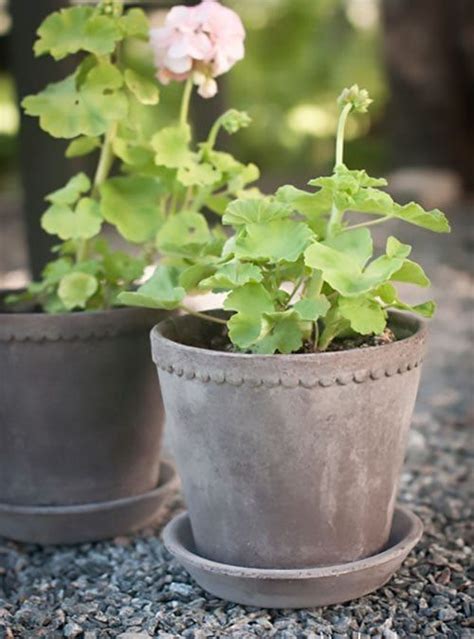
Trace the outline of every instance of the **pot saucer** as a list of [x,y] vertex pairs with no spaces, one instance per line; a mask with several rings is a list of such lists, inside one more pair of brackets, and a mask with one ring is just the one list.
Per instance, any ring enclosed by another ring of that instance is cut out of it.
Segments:
[[241,604],[269,608],[308,608],[345,602],[365,595],[379,588],[387,582],[400,566],[410,551],[421,538],[423,527],[421,520],[406,507],[398,506],[395,511],[390,538],[385,549],[376,555],[349,563],[316,568],[298,569],[257,569],[217,563],[200,556],[196,553],[189,517],[186,512],[178,515],[165,526],[163,536],[166,547],[186,569],[201,587],[219,598]]
[[177,489],[179,482],[174,465],[170,462],[162,460],[160,464],[160,475],[158,487],[143,494],[109,501],[67,506],[18,506],[0,503],[0,535],[18,541],[41,544],[74,544],[105,539],[134,532],[152,523],[173,492]]

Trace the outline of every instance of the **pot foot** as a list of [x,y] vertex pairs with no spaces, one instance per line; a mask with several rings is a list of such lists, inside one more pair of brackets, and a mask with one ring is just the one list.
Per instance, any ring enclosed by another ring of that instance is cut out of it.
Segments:
[[395,510],[390,538],[385,550],[367,558],[344,564],[303,569],[261,569],[222,564],[203,558],[196,553],[189,517],[186,512],[178,515],[165,527],[163,535],[166,547],[176,558],[202,588],[219,598],[240,604],[268,608],[308,608],[346,602],[363,596],[383,586],[399,568],[408,554],[420,539],[423,531],[422,521],[406,507],[398,506]]
[[156,488],[143,494],[110,501],[68,506],[18,506],[0,503],[0,535],[18,541],[41,544],[73,544],[105,539],[134,532],[152,523],[178,486],[179,480],[173,464],[167,461],[161,460],[159,482]]

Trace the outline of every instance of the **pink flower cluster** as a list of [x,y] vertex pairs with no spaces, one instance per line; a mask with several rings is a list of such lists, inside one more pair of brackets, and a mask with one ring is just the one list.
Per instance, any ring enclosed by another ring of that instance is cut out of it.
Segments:
[[198,93],[205,98],[213,97],[217,92],[217,84],[214,78],[226,72],[238,61],[244,57],[244,47],[245,31],[239,16],[232,10],[223,6],[216,0],[203,0],[199,5],[191,7],[177,6],[171,9],[167,15],[164,26],[151,30],[150,35],[156,66],[158,70],[157,77],[161,83],[168,84],[171,80],[182,81],[191,77],[198,87]]

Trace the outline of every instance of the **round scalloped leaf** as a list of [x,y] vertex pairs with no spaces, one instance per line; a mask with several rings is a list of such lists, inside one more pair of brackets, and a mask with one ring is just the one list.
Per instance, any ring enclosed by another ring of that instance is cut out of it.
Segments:
[[101,197],[101,208],[104,218],[110,223],[115,225],[120,234],[127,240],[132,242],[141,243],[154,239],[157,232],[163,222],[163,217],[160,208],[160,199],[163,193],[163,188],[158,179],[152,177],[136,175],[111,178],[101,185],[100,189]]
[[118,21],[118,25],[125,37],[134,37],[147,40],[149,36],[150,24],[146,14],[140,8],[132,8],[125,13]]
[[81,198],[74,212],[67,204],[53,204],[44,214],[41,219],[41,226],[47,233],[58,236],[63,240],[89,239],[96,236],[100,231],[103,222],[100,212],[99,204],[90,198]]
[[386,314],[379,304],[375,301],[366,297],[356,297],[352,298],[340,298],[338,305],[339,313],[349,321],[352,329],[361,335],[380,334],[384,331],[386,324]]
[[304,223],[281,219],[272,222],[259,224],[251,224],[247,226],[245,235],[237,238],[235,245],[235,255],[243,259],[268,260],[274,262],[294,262],[299,258],[314,237],[313,231]]
[[179,285],[179,273],[178,269],[168,266],[162,265],[157,267],[152,277],[148,280],[135,292],[124,292],[119,295],[118,300],[125,305],[152,308],[158,308],[170,310],[177,308],[185,297],[186,293],[185,289]]
[[58,296],[68,311],[77,308],[85,308],[88,300],[95,294],[98,288],[98,282],[96,278],[90,274],[79,272],[74,272],[64,276],[61,280],[58,289]]
[[79,51],[86,51],[99,56],[107,55],[113,52],[117,41],[122,40],[122,34],[115,21],[107,16],[98,15],[93,8],[81,6],[63,9],[48,16],[40,26],[37,32],[39,37],[34,46],[34,52],[38,57],[49,52],[56,61]]
[[231,225],[258,224],[288,218],[292,212],[290,207],[285,204],[278,202],[273,202],[268,199],[255,199],[239,199],[231,202],[227,208],[223,217],[223,223]]
[[86,81],[78,90],[75,75],[71,75],[60,82],[48,85],[44,90],[36,95],[28,96],[22,102],[26,114],[40,117],[40,126],[52,136],[59,138],[74,138],[80,135],[95,137],[104,134],[112,122],[120,121],[126,117],[128,109],[128,101],[122,91],[114,91],[105,86],[92,86]]
[[156,152],[155,159],[156,164],[160,166],[165,166],[169,168],[178,168],[182,166],[186,166],[192,159],[192,155],[189,149],[189,144],[191,140],[191,131],[189,125],[182,125],[178,126],[170,126],[162,129],[154,135],[151,141],[152,146]]
[[69,179],[65,186],[47,195],[45,199],[54,204],[62,204],[71,205],[75,203],[81,194],[87,192],[91,186],[90,178],[82,171]]

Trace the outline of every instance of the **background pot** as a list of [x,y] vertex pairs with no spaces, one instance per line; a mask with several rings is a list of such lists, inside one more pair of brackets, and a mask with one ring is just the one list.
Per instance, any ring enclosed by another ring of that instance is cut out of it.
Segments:
[[116,309],[108,311],[49,315],[38,313],[0,313],[0,503],[31,506],[73,505],[109,501],[140,494],[155,488],[158,482],[162,428],[162,401],[156,383],[156,373],[150,358],[149,333],[151,326],[166,315],[162,312],[142,309]]
[[418,386],[426,329],[414,318],[393,314],[391,325],[400,340],[389,345],[322,354],[263,356],[225,353],[189,346],[209,340],[217,325],[188,316],[165,321],[152,331],[153,359],[157,363],[170,436],[186,496],[197,553],[214,561],[241,566],[265,568],[296,568],[349,562],[372,555],[381,550],[388,541],[407,435]]

